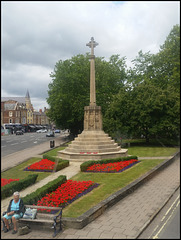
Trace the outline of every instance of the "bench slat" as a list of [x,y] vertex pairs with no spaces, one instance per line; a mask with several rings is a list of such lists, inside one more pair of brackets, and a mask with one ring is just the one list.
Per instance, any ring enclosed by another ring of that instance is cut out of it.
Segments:
[[62,208],[58,207],[52,207],[44,206],[30,205],[25,205],[25,207],[29,208],[40,209],[53,210],[62,210]]
[[22,222],[28,222],[41,223],[46,223],[51,224],[54,222],[52,220],[44,219],[28,219],[20,218],[19,221]]

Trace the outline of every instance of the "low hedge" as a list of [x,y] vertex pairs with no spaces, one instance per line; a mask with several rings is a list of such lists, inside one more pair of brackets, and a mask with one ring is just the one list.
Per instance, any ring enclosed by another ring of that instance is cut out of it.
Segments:
[[23,179],[22,180],[10,182],[10,183],[2,187],[1,188],[1,199],[8,198],[6,197],[12,196],[15,191],[22,191],[20,190],[24,189],[29,186],[35,183],[38,176],[38,174],[31,174],[29,175]]
[[36,191],[29,194],[22,198],[22,199],[24,203],[24,204],[31,205],[35,204],[36,205],[38,200],[39,200],[47,194],[53,191],[54,191],[62,184],[67,180],[66,177],[67,176],[61,175],[59,177],[43,186],[43,187],[37,189]]
[[95,160],[97,161],[93,160],[87,161],[81,164],[80,167],[81,171],[83,172],[87,170],[87,168],[94,164],[99,164],[112,163],[117,162],[124,161],[132,159],[138,159],[137,156],[126,156],[128,157],[123,157],[111,159]]
[[64,168],[69,166],[69,161],[67,160],[63,160],[59,158],[53,156],[47,155],[49,154],[44,154],[43,157],[43,159],[47,159],[56,162],[54,161],[58,160],[58,165],[57,163],[56,171],[58,171]]
[[56,157],[48,155],[46,152],[44,155],[43,153],[43,159],[47,159],[52,161],[56,161]]

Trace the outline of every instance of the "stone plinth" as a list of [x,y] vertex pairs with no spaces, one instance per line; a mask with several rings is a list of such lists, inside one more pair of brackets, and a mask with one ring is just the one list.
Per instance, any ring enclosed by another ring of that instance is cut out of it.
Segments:
[[101,107],[99,106],[85,106],[84,109],[84,129],[85,131],[89,130],[91,131],[98,130],[102,130],[102,118]]
[[58,157],[59,157],[66,160],[75,161],[80,161],[82,162],[90,160],[98,160],[112,158],[116,158],[120,157],[127,156],[127,149],[121,149],[121,148],[114,140],[101,130],[95,130],[97,131],[89,130],[85,130],[80,134],[77,136],[67,148],[63,150],[58,152]]

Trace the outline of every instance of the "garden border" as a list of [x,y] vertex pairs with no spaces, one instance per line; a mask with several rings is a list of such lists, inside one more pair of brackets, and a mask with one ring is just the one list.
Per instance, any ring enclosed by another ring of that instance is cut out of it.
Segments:
[[168,159],[167,159],[137,179],[120,190],[119,190],[104,200],[102,201],[94,207],[90,209],[86,212],[84,213],[80,216],[76,218],[62,218],[62,222],[65,227],[67,227],[75,229],[81,229],[91,222],[99,216],[108,208],[112,206],[128,195],[133,192],[140,186],[151,179],[152,178],[166,167],[168,166],[180,156],[180,151],[178,151],[172,158]]

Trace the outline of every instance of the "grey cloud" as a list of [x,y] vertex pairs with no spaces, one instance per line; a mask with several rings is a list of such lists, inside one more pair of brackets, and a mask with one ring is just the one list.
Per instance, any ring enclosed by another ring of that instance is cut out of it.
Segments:
[[135,58],[139,50],[150,51],[156,53],[170,31],[174,24],[179,23],[179,2],[175,1],[152,2],[146,1],[139,2],[126,1],[121,3],[108,1],[98,2],[91,1],[86,2],[52,1],[24,1],[19,2],[7,1],[3,1],[2,4],[2,69],[2,87],[4,92],[10,96],[14,93],[15,94],[24,96],[28,87],[31,96],[35,99],[39,98],[44,99],[46,103],[48,84],[52,79],[48,76],[53,70],[56,62],[60,59],[64,60],[78,54],[84,54],[91,51],[86,45],[92,36],[100,44],[95,50],[95,55],[107,58],[114,54],[120,54],[121,57],[126,56],[129,62]]

